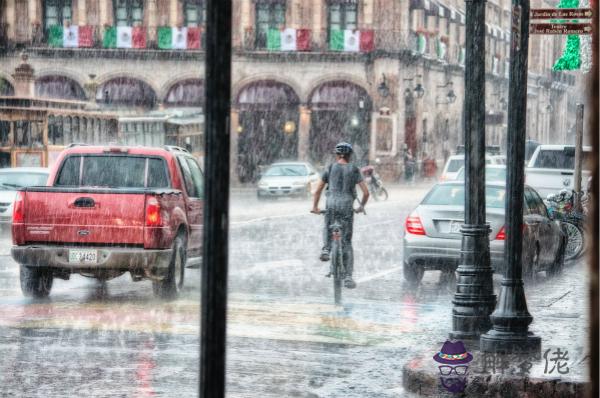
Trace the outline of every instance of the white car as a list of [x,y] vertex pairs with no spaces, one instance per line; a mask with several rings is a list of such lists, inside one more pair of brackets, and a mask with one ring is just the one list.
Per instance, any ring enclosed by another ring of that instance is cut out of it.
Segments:
[[[546,145],[544,144],[537,147],[525,169],[526,183],[538,191],[543,198],[550,194],[557,194],[563,189],[571,190],[574,189],[575,147],[572,145]],[[582,189],[586,190],[586,182],[590,174],[592,148],[588,146],[583,146],[582,173]]]
[[273,198],[289,196],[302,197],[310,197],[315,191],[320,178],[319,174],[315,168],[309,163],[305,162],[278,162],[270,165],[261,176],[258,182],[257,195],[257,199]]
[[15,168],[8,168],[0,169],[0,224],[3,226],[10,226],[12,222],[13,205],[16,195],[16,191],[21,188],[29,186],[45,186],[49,175],[49,169],[40,167],[19,167]]
[[[440,181],[452,181],[457,179],[459,172],[464,166],[464,161],[465,157],[464,154],[450,156],[447,161],[440,177]],[[486,155],[485,161],[486,165],[495,164],[505,164],[501,162],[501,156],[494,156]]]

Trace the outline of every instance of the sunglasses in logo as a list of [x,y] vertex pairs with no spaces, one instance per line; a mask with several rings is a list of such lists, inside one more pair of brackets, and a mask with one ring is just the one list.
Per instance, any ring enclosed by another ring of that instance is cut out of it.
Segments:
[[467,374],[468,366],[464,366],[460,365],[462,366],[454,366],[456,367],[448,366],[439,366],[440,373],[443,375],[449,375],[453,372],[458,375],[463,375]]

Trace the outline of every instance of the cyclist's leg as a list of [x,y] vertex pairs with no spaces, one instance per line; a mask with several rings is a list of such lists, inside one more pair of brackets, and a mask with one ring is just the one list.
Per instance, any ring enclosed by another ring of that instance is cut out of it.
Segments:
[[353,221],[354,213],[351,207],[349,210],[346,210],[341,218],[342,230],[343,256],[343,260],[346,272],[346,281],[345,283],[346,287],[355,287],[355,284],[352,278],[353,274],[353,264],[354,260],[353,255],[352,239],[353,233]]
[[324,242],[321,253],[320,257],[321,261],[329,261],[330,257],[331,245],[331,233],[330,226],[333,221],[333,214],[332,210],[330,206],[328,206],[324,215],[323,241]]

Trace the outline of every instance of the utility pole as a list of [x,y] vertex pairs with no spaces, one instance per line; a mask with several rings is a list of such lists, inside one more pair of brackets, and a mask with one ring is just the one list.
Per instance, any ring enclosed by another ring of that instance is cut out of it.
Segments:
[[578,102],[576,110],[576,138],[575,153],[574,184],[574,189],[576,193],[574,200],[575,210],[581,213],[581,198],[579,194],[582,189],[582,159],[583,151],[582,147],[583,143],[583,125],[584,105]]
[[493,292],[492,269],[490,265],[489,240],[490,229],[485,216],[486,207],[485,200],[485,27],[485,0],[466,0],[466,34],[465,67],[464,133],[465,153],[465,222],[461,229],[462,237],[461,257],[457,271],[456,292],[453,301],[453,323],[450,339],[470,340],[478,344],[480,335],[488,330],[491,326],[489,317],[494,308],[496,298]]
[[498,306],[491,316],[493,329],[481,336],[480,349],[485,352],[511,353],[516,352],[539,352],[541,348],[541,339],[528,331],[528,327],[534,318],[528,312],[524,290],[522,274],[524,178],[524,166],[525,152],[527,85],[528,68],[529,0],[513,0],[512,7],[511,55],[510,60],[507,150],[507,176],[505,212],[506,232],[504,259],[506,269],[502,283]]
[[231,32],[232,0],[207,0],[206,55],[205,103],[206,115],[206,145],[204,186],[205,186],[202,278],[201,283],[201,325],[199,394],[201,398],[221,398],[225,396],[226,322],[228,262],[229,186],[230,176],[230,138],[229,131],[231,72]]

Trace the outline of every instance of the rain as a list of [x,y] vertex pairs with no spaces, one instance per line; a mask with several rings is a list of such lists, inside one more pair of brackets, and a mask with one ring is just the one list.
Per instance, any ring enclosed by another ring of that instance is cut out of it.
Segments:
[[[233,0],[165,0],[27,1],[7,0],[0,3],[0,395],[19,397],[349,397],[587,397],[599,382],[591,377],[599,360],[589,336],[597,332],[597,290],[590,289],[597,246],[597,121],[593,117],[597,94],[590,31],[570,35],[544,31],[542,14],[580,7],[578,27],[592,26],[586,1],[548,5],[524,0],[477,3],[448,0]],[[205,343],[215,336],[225,339],[224,351]],[[225,75],[231,81],[228,92],[214,90]],[[227,231],[226,241],[205,231]],[[215,157],[226,144],[230,155]],[[227,180],[228,195],[218,189]],[[231,15],[219,14],[231,4]]]

